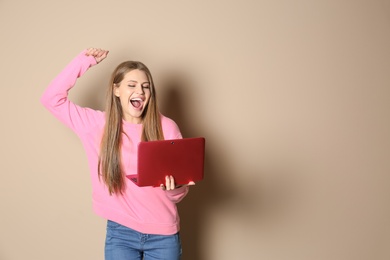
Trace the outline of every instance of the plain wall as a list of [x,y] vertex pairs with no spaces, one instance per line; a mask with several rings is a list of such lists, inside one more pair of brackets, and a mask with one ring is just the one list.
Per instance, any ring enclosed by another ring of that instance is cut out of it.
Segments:
[[390,1],[261,0],[257,1],[133,1],[127,0],[101,1],[28,1],[0,0],[1,137],[0,212],[0,259],[102,259],[105,235],[105,221],[92,212],[90,180],[85,153],[77,136],[60,123],[41,106],[39,99],[48,84],[74,56],[87,47],[100,47],[110,50],[109,57],[81,78],[69,96],[77,104],[98,109],[104,109],[105,90],[109,75],[116,65],[125,60],[141,60],[150,67],[157,86],[161,111],[178,123],[185,137],[202,136],[207,138],[205,180],[192,188],[187,198],[178,205],[182,220],[183,260],[248,259],[295,260],[390,260],[390,136]]

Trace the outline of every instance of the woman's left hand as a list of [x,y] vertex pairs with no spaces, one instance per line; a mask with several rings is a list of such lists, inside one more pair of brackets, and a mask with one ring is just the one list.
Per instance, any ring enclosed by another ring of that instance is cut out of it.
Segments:
[[178,186],[175,186],[175,181],[173,177],[174,176],[166,176],[165,181],[166,179],[165,187],[162,183],[160,186],[163,190],[173,190],[180,187],[185,186],[191,185],[195,185],[196,184],[192,181],[187,184]]

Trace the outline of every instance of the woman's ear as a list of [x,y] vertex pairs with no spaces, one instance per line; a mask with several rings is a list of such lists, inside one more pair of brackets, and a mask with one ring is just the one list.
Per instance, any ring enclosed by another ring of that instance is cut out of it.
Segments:
[[118,84],[113,84],[113,94],[118,97],[119,97],[119,86],[116,85]]

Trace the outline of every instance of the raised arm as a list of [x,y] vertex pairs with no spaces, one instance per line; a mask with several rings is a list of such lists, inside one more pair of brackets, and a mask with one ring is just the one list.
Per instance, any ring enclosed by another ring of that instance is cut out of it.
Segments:
[[89,68],[99,63],[107,57],[108,51],[94,48],[90,48],[85,50],[73,59],[53,81],[49,85],[41,97],[41,103],[58,119],[77,133],[79,133],[92,125],[102,116],[102,112],[95,111],[91,109],[80,107],[68,100],[68,92],[75,84],[78,78],[82,76]]

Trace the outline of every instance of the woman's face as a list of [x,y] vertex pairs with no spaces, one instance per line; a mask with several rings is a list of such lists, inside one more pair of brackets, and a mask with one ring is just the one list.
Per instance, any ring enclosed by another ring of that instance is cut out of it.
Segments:
[[124,120],[133,123],[138,124],[142,122],[142,117],[143,112],[149,101],[150,97],[150,83],[148,78],[145,72],[137,69],[136,70],[132,70],[127,73],[122,81],[114,87],[114,95],[119,97],[123,113]]

